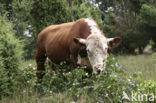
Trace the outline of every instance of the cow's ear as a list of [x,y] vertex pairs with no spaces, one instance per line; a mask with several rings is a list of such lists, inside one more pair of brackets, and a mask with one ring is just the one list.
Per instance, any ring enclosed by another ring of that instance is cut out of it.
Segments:
[[111,50],[112,52],[113,48],[114,48],[118,46],[122,41],[123,40],[119,37],[114,37],[116,38],[109,38],[107,39],[109,46],[109,47]]
[[85,45],[86,44],[86,40],[81,38],[73,38],[74,42],[77,44],[84,44]]

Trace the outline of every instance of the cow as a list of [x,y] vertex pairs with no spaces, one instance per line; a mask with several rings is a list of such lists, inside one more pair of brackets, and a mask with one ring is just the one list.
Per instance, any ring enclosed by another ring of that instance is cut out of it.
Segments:
[[89,18],[82,18],[74,22],[65,23],[61,24],[48,26],[39,33],[37,39],[37,44],[36,57],[35,57],[37,65],[37,77],[38,79],[42,79],[44,75],[44,73],[40,71],[45,71],[44,64],[45,61],[47,57],[51,60],[52,63],[56,63],[56,64],[69,58],[74,66],[83,65],[85,65],[92,68],[93,72],[95,72],[104,71],[105,69],[108,48],[112,49],[118,46],[122,41],[122,39],[118,37],[113,38],[109,38],[105,37],[104,33],[102,32],[97,24],[93,19]]

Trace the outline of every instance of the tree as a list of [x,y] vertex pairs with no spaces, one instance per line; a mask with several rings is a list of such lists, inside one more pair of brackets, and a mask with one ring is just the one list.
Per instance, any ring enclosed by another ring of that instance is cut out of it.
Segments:
[[31,25],[31,16],[30,12],[32,9],[32,4],[35,2],[31,0],[13,0],[12,4],[12,8],[13,12],[12,20],[14,24],[14,29],[16,32],[16,37],[23,41],[24,45],[25,44],[23,48],[24,50],[23,56],[26,60],[27,59],[33,58],[34,53],[35,41],[36,40],[32,35],[33,29]]
[[140,16],[139,21],[140,21],[138,25],[140,27],[138,27],[140,31],[141,32],[149,36],[148,37],[148,38],[154,41],[153,49],[156,49],[156,5],[155,8],[153,4],[153,6],[151,5],[144,4],[141,8],[140,12]]
[[28,44],[32,41],[31,34],[32,29],[30,27],[30,22],[31,18],[30,17],[30,11],[32,6],[31,6],[33,2],[32,0],[3,0],[1,1],[0,2],[1,11],[0,11],[2,15],[5,15],[7,12],[7,15],[6,15],[8,19],[12,21],[14,25],[13,24],[13,29],[16,31],[15,34],[16,37],[24,42],[25,45],[24,46],[25,51],[24,56],[25,58],[29,58],[31,57],[32,59],[32,52],[31,54],[32,48],[30,50],[30,48],[32,44]]
[[79,19],[82,18],[89,18],[89,17],[94,19],[100,26],[102,28],[103,25],[101,21],[101,14],[102,12],[96,7],[92,4],[91,3],[90,1],[86,2],[83,0],[82,1],[82,2],[79,1],[78,3],[77,0],[74,0],[76,1],[72,1],[74,2],[72,8],[72,15],[71,15],[74,19],[74,21]]
[[67,9],[68,6],[66,1],[62,0],[45,0],[43,1],[39,1],[34,3],[33,6],[32,11],[31,9],[32,20],[32,24],[31,24],[35,31],[34,30],[34,35],[37,35],[41,30],[47,26],[54,24],[58,24],[70,21],[71,20],[69,15],[69,11]]
[[[142,53],[143,51],[143,50],[149,42],[153,37],[147,33],[147,32],[149,28],[153,35],[154,33],[155,35],[155,29],[154,31],[148,23],[145,24],[141,22],[147,22],[143,16],[143,14],[148,16],[148,19],[149,17],[151,21],[153,17],[155,17],[150,14],[151,8],[148,12],[148,14],[147,13],[143,13],[144,4],[149,5],[155,5],[154,0],[148,0],[150,1],[144,0],[109,0],[103,1],[105,0],[94,0],[99,6],[99,7],[103,12],[103,17],[102,17],[104,21],[104,27],[103,29],[107,36],[119,36],[123,38],[123,41],[118,50],[119,51],[123,53],[134,53],[135,51],[135,49],[139,49],[139,53]],[[144,12],[146,11],[148,10],[144,10]],[[113,9],[110,9],[111,8]],[[154,8],[153,9],[154,11]]]
[[10,19],[12,18],[12,14],[13,14],[11,3],[12,5],[12,0],[1,0],[0,3],[0,12],[3,16],[7,10],[8,14],[7,12],[7,18]]
[[12,5],[13,15],[12,20],[14,24],[14,28],[16,31],[16,35],[18,38],[23,40],[23,39],[27,38],[27,36],[25,32],[28,31],[28,33],[31,29],[29,28],[30,24],[30,18],[31,20],[30,13],[31,8],[32,10],[32,5],[33,1],[31,0],[13,0]]
[[20,72],[19,65],[21,59],[22,49],[21,41],[17,40],[15,36],[15,31],[13,29],[13,24],[8,20],[6,16],[0,16],[0,48],[0,92],[0,99],[2,95],[9,95],[13,93],[17,88],[19,72]]

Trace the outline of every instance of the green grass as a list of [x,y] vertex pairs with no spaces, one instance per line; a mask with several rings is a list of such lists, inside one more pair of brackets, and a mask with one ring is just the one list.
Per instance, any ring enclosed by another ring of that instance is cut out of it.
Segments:
[[[74,102],[74,100],[71,96],[70,98],[70,93],[53,93],[49,94],[49,93],[42,95],[41,94],[36,92],[33,87],[31,87],[27,86],[22,88],[18,91],[15,91],[13,97],[9,98],[4,97],[0,102],[3,103],[95,103],[95,101],[90,97],[86,94],[82,95],[78,100],[79,101]],[[127,73],[127,75],[123,75],[121,76],[127,77],[132,76],[134,73],[139,72],[141,73],[141,79],[146,80],[155,80],[156,82],[156,59],[154,59],[152,55],[147,55],[143,54],[145,55],[123,55],[117,56],[119,63],[122,67]],[[36,64],[34,60],[29,60],[27,61],[22,61],[20,68],[23,69],[28,66],[30,65],[36,68]]]
[[25,60],[21,61],[20,67],[19,68],[23,69],[28,66],[30,65],[34,67],[36,67],[36,63],[35,60],[31,59],[32,60]]
[[133,74],[137,72],[140,72],[141,74],[141,78],[144,80],[155,80],[156,82],[156,59],[154,59],[152,55],[147,55],[143,54],[145,55],[128,55],[118,56],[119,63],[127,73],[128,75],[126,76],[131,76]]
[[[70,93],[60,93],[46,94],[43,96],[38,95],[38,94],[29,88],[25,88],[27,89],[23,90],[23,93],[18,93],[16,92],[14,96],[12,97],[14,98],[3,98],[0,102],[1,103],[95,103],[95,101],[86,94],[87,95],[82,95],[79,99],[79,100],[75,102],[73,98],[71,96],[70,98]],[[22,95],[19,95],[20,94]]]

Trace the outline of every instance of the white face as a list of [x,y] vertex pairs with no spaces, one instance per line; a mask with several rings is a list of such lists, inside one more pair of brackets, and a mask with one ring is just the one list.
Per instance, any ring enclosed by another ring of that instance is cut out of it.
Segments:
[[[92,66],[94,72],[100,71],[104,71],[105,69],[106,61],[107,57],[108,43],[110,39],[108,39],[102,35],[99,35],[93,34],[87,37],[89,38],[86,39],[79,39],[79,42],[86,45],[86,50],[88,55],[89,63],[89,64],[84,62],[85,61],[86,61],[85,59],[80,57],[79,55],[78,60],[78,64],[84,65],[82,64],[87,64],[88,66],[91,65],[91,68]],[[111,40],[113,40],[112,38]],[[84,63],[82,63],[83,61]]]
[[93,34],[87,37],[89,38],[86,39],[77,39],[80,41],[78,42],[86,45],[87,55],[88,53],[89,64],[88,62],[84,62],[84,61],[88,61],[84,58],[81,58],[79,55],[78,60],[79,64],[82,64],[83,66],[83,62],[85,65],[88,65],[89,66],[90,64],[94,72],[104,71],[105,69],[106,62],[107,58],[108,44],[110,49],[111,47],[111,49],[119,45],[121,42],[122,41],[121,38],[107,38],[102,35],[96,35]]
[[[89,66],[90,64],[94,72],[103,71],[105,70],[105,68],[107,57],[108,44],[110,43],[111,48],[110,46],[109,48],[113,49],[115,47],[122,41],[121,38],[107,38],[101,34],[101,31],[97,28],[97,24],[93,21],[89,19],[84,20],[87,22],[90,27],[91,31],[91,34],[86,38],[88,39],[76,38],[75,38],[79,43],[87,45],[86,46],[86,48],[88,56],[89,61],[89,63],[90,61]],[[78,58],[78,63],[81,64],[82,64],[82,60],[86,60],[86,59],[79,57]]]
[[107,57],[108,43],[107,38],[103,37],[105,36],[99,35],[90,35],[86,40],[86,48],[89,60],[94,72],[96,72],[100,70],[100,71],[104,71],[105,69],[106,61]]

